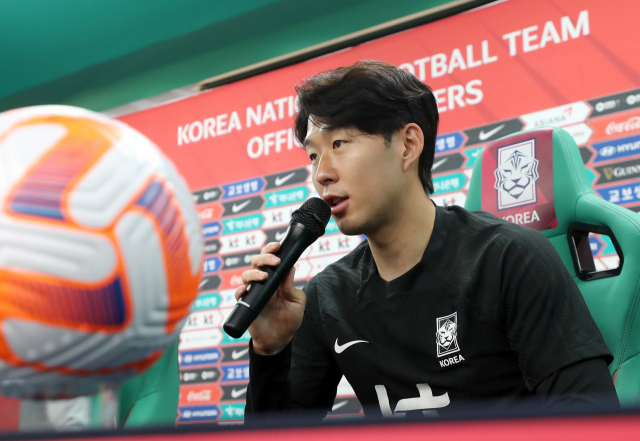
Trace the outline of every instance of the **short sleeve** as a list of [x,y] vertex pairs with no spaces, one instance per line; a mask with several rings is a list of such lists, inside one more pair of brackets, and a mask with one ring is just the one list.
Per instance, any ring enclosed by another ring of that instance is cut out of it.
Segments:
[[585,359],[601,357],[609,364],[613,358],[605,343],[603,338],[592,317],[576,284],[557,253],[547,238],[537,231],[521,228],[521,231],[505,231],[507,237],[506,246],[501,255],[501,307],[509,342],[518,357],[518,362],[527,387],[532,390],[544,379],[559,369]]

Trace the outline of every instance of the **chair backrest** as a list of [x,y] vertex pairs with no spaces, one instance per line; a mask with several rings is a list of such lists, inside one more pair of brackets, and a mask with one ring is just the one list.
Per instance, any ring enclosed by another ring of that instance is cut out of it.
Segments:
[[176,421],[179,395],[178,341],[177,339],[154,364],[147,370],[122,385],[119,390],[118,425],[126,427],[143,427],[165,425],[174,425]]
[[[573,139],[566,131],[556,128],[540,128],[513,134],[487,145],[479,155],[473,171],[465,206],[469,210],[481,210],[540,231],[550,240],[575,280],[614,358],[609,367],[622,406],[640,406],[640,320],[637,316],[640,298],[640,215],[604,200],[596,195],[592,189],[578,149]],[[589,231],[610,236],[620,258],[618,270],[596,271],[588,239]]]

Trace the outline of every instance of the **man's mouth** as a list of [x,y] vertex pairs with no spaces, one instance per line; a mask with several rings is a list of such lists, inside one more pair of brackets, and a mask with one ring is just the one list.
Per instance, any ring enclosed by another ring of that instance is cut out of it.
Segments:
[[330,205],[333,206],[337,206],[341,202],[344,200],[349,199],[347,198],[334,197],[330,202]]

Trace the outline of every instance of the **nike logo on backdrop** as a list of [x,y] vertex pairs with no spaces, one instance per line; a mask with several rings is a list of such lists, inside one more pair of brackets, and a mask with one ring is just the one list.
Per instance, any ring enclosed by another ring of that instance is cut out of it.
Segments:
[[234,204],[232,207],[232,212],[235,213],[239,212],[241,210],[248,205],[251,201],[252,200],[248,200],[238,205]]
[[283,177],[279,177],[275,179],[275,186],[280,186],[290,179],[295,175],[295,172],[293,172]]
[[275,238],[276,241],[279,241],[285,236],[286,232],[281,232],[283,233],[276,233]]
[[247,387],[245,387],[245,388],[237,390],[236,389],[232,389],[231,392],[231,396],[234,400],[235,399],[245,394],[247,390]]
[[478,136],[481,142],[486,140],[499,131],[503,128],[504,128],[505,124],[501,124],[501,125],[485,133],[484,130],[480,131],[479,135]]
[[198,288],[202,288],[208,281],[210,279],[206,278],[208,279],[205,279],[202,281],[201,282],[198,287]]
[[249,350],[249,348],[246,348],[246,349],[239,351],[234,350],[232,353],[232,359],[235,360],[236,360],[246,354]]
[[342,401],[333,405],[332,410],[333,411],[334,411],[340,408],[345,406],[348,402],[348,400],[343,400],[345,401]]
[[346,343],[342,345],[338,345],[338,339],[336,339],[334,347],[336,353],[340,354],[341,353],[348,348],[353,345],[359,343],[370,343],[367,341],[361,340],[357,340]]
[[446,162],[448,158],[445,158],[433,164],[432,169],[433,170],[437,169],[437,168],[445,162]]

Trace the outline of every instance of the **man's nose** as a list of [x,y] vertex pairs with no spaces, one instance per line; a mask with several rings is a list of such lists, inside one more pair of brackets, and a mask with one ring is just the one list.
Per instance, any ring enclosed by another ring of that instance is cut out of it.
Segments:
[[336,182],[338,178],[336,170],[334,166],[333,159],[330,154],[324,154],[320,157],[319,161],[314,178],[317,183],[323,186]]

